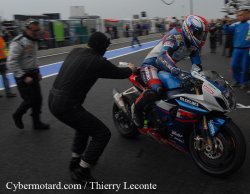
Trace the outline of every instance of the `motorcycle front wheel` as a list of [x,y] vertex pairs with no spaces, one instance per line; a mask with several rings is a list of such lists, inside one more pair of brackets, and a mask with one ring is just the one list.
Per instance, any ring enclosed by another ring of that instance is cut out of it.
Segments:
[[228,121],[220,130],[216,135],[213,140],[213,142],[215,149],[206,149],[206,145],[204,149],[197,149],[195,145],[195,141],[194,132],[191,133],[189,140],[189,150],[192,158],[197,166],[204,172],[210,175],[218,177],[225,177],[230,175],[240,169],[244,162],[246,155],[246,143],[243,135],[238,126],[232,121]]

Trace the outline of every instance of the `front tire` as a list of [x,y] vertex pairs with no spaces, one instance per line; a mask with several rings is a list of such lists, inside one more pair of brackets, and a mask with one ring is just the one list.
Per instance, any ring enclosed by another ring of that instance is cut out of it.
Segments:
[[210,175],[218,177],[225,177],[232,174],[241,168],[244,162],[246,155],[246,143],[244,137],[239,128],[234,122],[228,121],[214,137],[214,141],[217,146],[216,151],[212,150],[205,149],[199,150],[195,148],[194,132],[190,134],[189,145],[189,149],[191,156],[195,163],[201,170]]

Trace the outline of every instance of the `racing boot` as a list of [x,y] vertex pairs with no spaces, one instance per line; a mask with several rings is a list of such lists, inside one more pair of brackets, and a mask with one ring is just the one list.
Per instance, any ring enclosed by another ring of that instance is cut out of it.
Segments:
[[154,130],[158,132],[160,132],[163,128],[163,124],[161,119],[155,108],[155,106],[152,110],[152,112],[151,112],[154,119],[153,126],[154,124]]
[[137,110],[135,107],[135,106],[134,102],[131,107],[131,116],[134,123],[138,128],[142,128],[143,127],[143,123],[142,114],[138,111]]

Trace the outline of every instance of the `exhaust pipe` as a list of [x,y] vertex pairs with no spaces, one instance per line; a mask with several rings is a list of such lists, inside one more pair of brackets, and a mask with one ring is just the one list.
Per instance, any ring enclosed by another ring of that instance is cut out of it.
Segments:
[[127,114],[127,109],[125,108],[125,104],[122,97],[122,94],[120,93],[115,89],[113,89],[113,97],[116,104],[123,112]]

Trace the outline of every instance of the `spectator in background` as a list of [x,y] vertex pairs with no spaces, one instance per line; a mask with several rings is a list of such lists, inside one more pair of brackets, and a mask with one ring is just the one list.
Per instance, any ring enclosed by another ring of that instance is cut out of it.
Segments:
[[2,34],[3,38],[5,41],[6,47],[8,47],[10,42],[12,38],[12,37],[11,33],[6,29],[4,30],[3,30]]
[[248,79],[249,65],[249,52],[250,42],[247,38],[250,24],[249,18],[250,14],[250,10],[246,9],[242,9],[237,12],[237,16],[238,22],[226,26],[225,30],[233,33],[234,35],[234,40],[233,45],[234,49],[233,51],[231,64],[232,68],[233,78],[235,81],[233,85],[231,86],[235,87],[239,87],[243,89],[247,88]]
[[[247,40],[250,41],[250,28],[248,31]],[[248,93],[246,94],[250,95],[250,90],[246,92]],[[250,56],[250,47],[249,49],[249,58]],[[250,72],[249,71],[249,73],[250,73]]]
[[[5,89],[6,97],[10,98],[11,97],[16,97],[16,94],[11,92],[10,86],[9,85],[9,81],[6,75],[7,68],[6,66],[6,62],[8,53],[5,40],[4,39],[2,36],[2,32],[0,30],[0,73],[2,77],[3,83]],[[1,95],[0,93],[0,97],[2,97]]]
[[71,27],[69,31],[70,41],[71,45],[75,45],[76,43],[76,35],[75,28]]
[[217,19],[216,22],[216,30],[217,28],[216,33],[216,39],[220,46],[221,45],[222,45],[223,42],[222,31],[223,26],[222,21],[221,19]]
[[40,27],[38,22],[34,20],[27,20],[25,26],[24,33],[14,38],[10,45],[9,54],[7,62],[8,67],[13,71],[19,92],[23,100],[23,101],[12,116],[14,120],[16,127],[23,129],[24,127],[22,120],[23,115],[27,112],[28,109],[32,108],[32,114],[31,114],[33,122],[33,129],[49,129],[49,125],[41,122],[40,118],[42,103],[42,97],[40,85],[41,76],[37,62],[37,53]]
[[49,40],[50,42],[49,38],[50,40],[50,35],[48,30],[46,28],[44,31],[43,37],[45,45],[48,50],[49,46]]
[[131,34],[132,38],[131,45],[132,49],[134,47],[134,43],[137,42],[138,45],[141,46],[141,44],[138,38],[139,32],[138,28],[135,27],[137,26],[133,26],[132,31],[131,29]]
[[210,52],[212,53],[216,53],[216,31],[217,33],[216,22],[215,24],[214,20],[211,20],[210,24],[209,22],[209,26],[210,42]]
[[110,26],[106,26],[106,31],[105,32],[109,38],[110,37],[112,40],[112,31],[111,33],[112,30]]
[[112,28],[114,39],[117,39],[118,37],[118,31],[116,26],[113,26]]
[[142,35],[148,35],[147,32],[147,28],[146,23],[143,23],[142,26]]
[[130,30],[129,24],[126,24],[125,27],[125,36],[128,37],[129,37],[129,28]]
[[139,22],[136,26],[137,35],[140,36],[142,36],[142,28],[140,23]]
[[225,56],[230,57],[232,56],[233,48],[233,32],[227,31],[226,32],[227,25],[231,25],[233,23],[233,19],[232,19],[228,17],[226,17],[223,23],[224,23],[223,26],[223,33],[225,38],[223,51],[222,55]]

